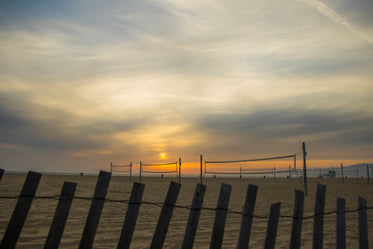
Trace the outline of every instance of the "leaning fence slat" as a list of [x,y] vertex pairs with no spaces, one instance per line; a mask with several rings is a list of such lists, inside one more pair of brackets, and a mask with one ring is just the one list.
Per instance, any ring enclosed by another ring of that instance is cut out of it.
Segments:
[[110,181],[111,173],[103,171],[100,171],[96,185],[93,199],[90,208],[80,243],[79,249],[87,249],[92,248],[93,243],[99,221],[104,204],[107,191]]
[[238,242],[237,249],[247,249],[249,244],[251,229],[254,211],[256,200],[258,190],[258,186],[249,184],[247,190],[245,204],[243,208],[243,212],[241,224],[240,233]]
[[7,228],[0,246],[1,249],[10,248],[15,248],[18,239],[30,208],[38,186],[41,178],[41,174],[34,172],[30,171],[28,174],[17,202],[10,221]]
[[206,185],[201,184],[197,184],[196,187],[189,216],[188,221],[185,232],[182,247],[184,249],[189,249],[193,248],[194,241],[200,215],[204,198],[204,196],[206,189]]
[[318,183],[317,188],[316,198],[315,205],[315,213],[313,227],[313,249],[322,249],[323,247],[323,232],[324,216],[325,200],[326,190],[326,186]]
[[274,249],[276,240],[277,230],[280,213],[280,209],[281,203],[276,203],[271,205],[270,214],[268,221],[266,237],[265,242],[264,249]]
[[57,206],[56,210],[50,229],[46,242],[44,249],[58,248],[64,229],[73,198],[77,184],[70,182],[65,182],[63,186],[60,199]]
[[295,197],[294,206],[293,219],[291,237],[290,245],[290,249],[299,249],[300,247],[301,238],[302,226],[302,220],[304,204],[304,193],[303,191],[295,190]]
[[346,211],[345,204],[345,199],[341,198],[337,198],[337,208],[336,227],[336,248],[341,249],[345,249],[346,247],[346,230],[345,211]]
[[2,178],[4,173],[4,169],[0,168],[0,182]]
[[140,183],[135,182],[133,185],[129,203],[128,206],[126,215],[121,234],[117,248],[118,249],[126,249],[130,247],[131,242],[136,223],[143,194],[145,185]]
[[229,204],[230,197],[232,186],[228,184],[222,183],[218,201],[217,206],[214,224],[210,245],[210,249],[220,249],[222,246],[226,217]]
[[358,206],[359,210],[358,215],[359,213],[359,248],[361,249],[365,249],[369,248],[368,238],[368,234],[367,215],[367,208],[366,199],[361,197],[359,197],[358,202]]
[[166,235],[168,228],[172,215],[175,204],[181,187],[181,185],[177,183],[172,181],[169,188],[161,213],[159,217],[158,223],[153,237],[150,249],[162,248]]

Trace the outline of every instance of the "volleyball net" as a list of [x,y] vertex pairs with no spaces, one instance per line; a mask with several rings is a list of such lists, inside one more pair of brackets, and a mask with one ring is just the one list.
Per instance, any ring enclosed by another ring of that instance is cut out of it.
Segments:
[[[289,173],[297,171],[296,166],[296,153],[291,155],[279,156],[274,157],[260,158],[241,160],[218,161],[206,160],[204,163],[204,174],[210,174],[217,175],[215,174],[234,175],[263,175],[281,173]],[[268,161],[272,161],[273,167],[268,167]]]
[[179,158],[179,161],[166,163],[142,163],[140,160],[140,172],[139,170],[140,176],[140,181],[141,183],[141,178],[144,173],[149,174],[161,174],[163,178],[163,174],[170,174],[175,173],[177,178],[179,178],[179,182],[180,181],[181,169],[181,158]]
[[129,164],[120,165],[114,164],[111,161],[110,166],[110,172],[113,176],[114,171],[115,172],[120,174],[125,173],[129,173],[130,179],[132,182],[132,162]]

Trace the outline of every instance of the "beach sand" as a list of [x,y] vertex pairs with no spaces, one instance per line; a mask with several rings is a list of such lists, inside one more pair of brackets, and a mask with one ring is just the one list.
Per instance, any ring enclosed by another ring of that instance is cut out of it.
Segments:
[[[254,214],[260,216],[268,216],[271,204],[281,202],[281,216],[293,215],[294,195],[294,190],[304,190],[304,186],[300,179],[266,178],[215,178],[204,178],[204,183],[207,187],[203,207],[216,208],[221,183],[231,184],[232,188],[229,209],[241,212],[243,207],[248,184],[254,184],[258,186],[258,194]],[[357,209],[358,196],[366,197],[368,207],[373,207],[373,183],[368,184],[366,179],[348,178],[344,183],[339,179],[321,179],[311,178],[308,183],[308,194],[305,198],[304,216],[313,215],[314,211],[316,189],[317,183],[326,184],[326,201],[325,212],[336,210],[336,197],[346,198],[346,210]],[[51,199],[35,199],[33,203],[17,244],[17,248],[43,248],[58,201]],[[93,248],[116,248],[126,212],[127,204],[119,202],[106,202],[102,213]],[[64,181],[74,182],[78,183],[75,196],[86,197],[92,197],[98,176],[85,176],[43,175],[36,196],[50,196],[59,195]],[[72,205],[61,242],[60,248],[78,248],[91,203],[89,200],[74,199]],[[132,241],[131,248],[149,248],[161,209],[162,208],[154,205],[142,204]],[[175,207],[163,248],[181,248],[190,209]],[[163,203],[171,180],[177,181],[177,178],[144,177],[143,181],[145,188],[143,201],[159,203]],[[215,214],[214,210],[202,210],[195,240],[194,248],[209,248]],[[118,176],[112,176],[107,196],[108,199],[129,200],[132,185],[128,177]],[[242,215],[229,213],[227,217],[223,243],[223,248],[235,248],[237,243]],[[26,175],[5,174],[0,182],[0,196],[18,196],[23,185]],[[268,218],[254,218],[250,242],[250,248],[263,248]],[[346,213],[346,226],[347,248],[358,248],[358,212]],[[180,181],[182,185],[176,205],[190,206],[199,178],[184,178]],[[276,248],[289,248],[292,219],[284,217],[279,220],[276,242]],[[17,200],[13,199],[0,199],[0,234],[2,238],[11,216]],[[335,248],[335,233],[336,227],[335,214],[325,215],[324,228],[324,248]],[[313,226],[313,219],[305,219],[303,223],[301,248],[312,248]],[[373,249],[373,212],[371,208],[368,212],[368,219],[369,245]],[[138,181],[138,177],[134,177],[132,181]]]

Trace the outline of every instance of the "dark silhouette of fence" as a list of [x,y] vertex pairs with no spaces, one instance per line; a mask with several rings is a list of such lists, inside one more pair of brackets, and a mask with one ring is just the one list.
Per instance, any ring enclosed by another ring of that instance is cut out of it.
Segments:
[[[109,172],[100,171],[93,198],[74,197],[76,183],[65,182],[63,187],[52,223],[44,248],[58,248],[73,198],[88,199],[92,201],[80,243],[79,249],[92,247],[104,202],[109,200],[105,199],[111,176]],[[292,229],[290,241],[290,249],[300,248],[302,225],[304,219],[314,218],[313,237],[313,249],[323,248],[323,223],[325,214],[336,213],[336,248],[346,248],[346,228],[345,217],[346,211],[344,199],[337,198],[337,211],[324,213],[326,188],[324,185],[318,184],[317,189],[314,216],[303,217],[304,192],[296,190],[295,195],[294,208]],[[203,208],[203,202],[206,186],[197,183],[191,207],[175,205],[181,187],[179,183],[171,182],[166,198],[163,205],[150,247],[151,249],[162,248],[173,212],[175,207],[188,208],[190,211],[183,241],[182,248],[193,248],[194,239],[196,234],[200,213]],[[249,248],[251,228],[253,219],[258,186],[249,184],[247,189],[246,198],[242,212],[235,212],[228,209],[231,191],[231,185],[222,183],[219,198],[215,212],[215,219],[211,237],[210,248],[221,248],[223,239],[227,213],[239,213],[242,218],[237,248]],[[0,249],[11,248],[15,247],[33,200],[40,180],[41,174],[29,171],[23,187],[19,196],[11,218],[0,245]],[[145,184],[134,182],[129,201],[122,201],[128,203],[128,207],[117,248],[129,248],[130,246],[139,210],[141,204],[157,204],[142,201]],[[275,248],[278,223],[280,215],[281,203],[271,204],[266,234],[264,245],[265,249]],[[367,204],[365,198],[359,197],[358,209],[348,212],[358,212],[359,234],[359,249],[368,248],[368,235],[367,212]],[[0,181],[4,171],[0,168]]]

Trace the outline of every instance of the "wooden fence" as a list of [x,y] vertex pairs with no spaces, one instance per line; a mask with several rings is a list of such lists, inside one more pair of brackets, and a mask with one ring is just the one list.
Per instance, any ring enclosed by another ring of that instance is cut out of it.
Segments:
[[[35,195],[40,180],[41,174],[30,171],[27,176],[11,218],[0,245],[0,249],[15,248],[18,239]],[[97,228],[103,207],[111,176],[109,172],[100,171],[91,205],[81,239],[79,249],[92,248]],[[74,195],[76,183],[66,182],[64,184],[44,248],[58,248]],[[132,238],[143,195],[145,185],[134,182],[126,214],[117,248],[129,248]],[[162,248],[164,242],[181,185],[172,181],[163,205],[150,247],[151,249]],[[231,185],[222,183],[217,206],[215,210],[215,219],[211,237],[210,248],[221,248],[223,240],[226,219],[231,190]],[[258,186],[249,184],[242,213],[242,217],[237,248],[249,248],[251,228],[253,221],[255,204],[258,190]],[[198,183],[196,187],[182,244],[182,248],[193,248],[194,241],[197,229],[200,214],[203,207],[203,203],[206,186]],[[323,248],[323,230],[326,187],[318,184],[316,196],[313,231],[313,249]],[[290,247],[292,249],[300,248],[302,228],[304,199],[304,192],[296,190],[295,195],[294,208]],[[264,248],[275,248],[278,223],[280,215],[281,203],[271,204],[264,244]],[[345,200],[338,197],[336,216],[336,248],[346,248]],[[359,249],[368,248],[367,202],[364,198],[359,197],[358,213],[359,233]],[[0,181],[4,171],[0,169]]]

